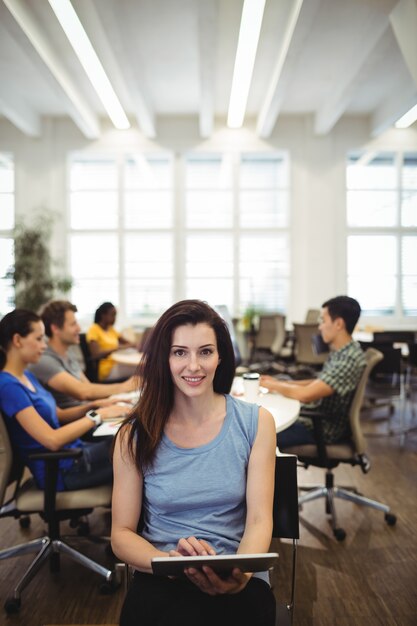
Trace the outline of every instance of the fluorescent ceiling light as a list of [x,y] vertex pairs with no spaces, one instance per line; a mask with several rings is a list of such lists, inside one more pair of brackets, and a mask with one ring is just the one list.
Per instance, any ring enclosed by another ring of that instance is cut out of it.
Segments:
[[243,123],[252,76],[263,16],[265,4],[265,0],[245,0],[243,6],[232,84],[229,106],[227,123],[230,128],[240,128]]
[[395,123],[395,127],[398,128],[406,128],[413,124],[417,119],[417,104],[416,104]]
[[116,128],[121,130],[129,128],[130,124],[124,111],[96,53],[73,7],[70,0],[48,0],[53,10],[76,54],[80,61],[110,118]]

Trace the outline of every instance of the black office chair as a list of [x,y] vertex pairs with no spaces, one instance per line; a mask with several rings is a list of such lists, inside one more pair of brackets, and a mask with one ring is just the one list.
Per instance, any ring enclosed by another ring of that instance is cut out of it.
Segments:
[[297,547],[297,542],[299,538],[299,514],[298,499],[297,476],[297,456],[288,454],[282,454],[277,450],[275,469],[275,481],[273,511],[273,538],[287,538],[292,540],[292,556],[291,589],[290,600],[284,603],[277,601],[277,613],[276,624],[279,626],[285,626],[293,622],[295,595]]
[[91,354],[86,337],[86,333],[79,333],[80,343],[80,347],[84,361],[84,372],[88,379],[92,382],[98,382],[98,359],[95,359]]
[[[52,573],[59,571],[61,553],[103,577],[101,588],[102,593],[109,593],[118,586],[118,576],[115,570],[108,569],[80,552],[64,541],[60,533],[60,521],[69,520],[72,527],[77,526],[80,518],[90,513],[97,507],[111,507],[111,485],[71,491],[56,492],[58,470],[58,461],[63,458],[75,458],[81,455],[81,450],[73,449],[56,452],[44,452],[31,455],[33,459],[42,459],[46,466],[46,485],[44,490],[38,489],[33,478],[24,480],[24,467],[13,450],[3,417],[0,412],[0,518],[9,517],[17,518],[37,513],[47,524],[47,535],[37,539],[5,549],[0,551],[0,560],[6,559],[25,554],[35,553],[35,557],[15,587],[11,596],[7,598],[4,606],[7,613],[17,613],[21,605],[21,593],[48,559]],[[84,535],[88,530],[88,526],[84,521],[82,529]],[[71,540],[79,540],[81,537],[74,535]],[[104,544],[109,545],[107,538]]]
[[359,465],[363,473],[367,473],[371,467],[370,461],[366,454],[366,441],[361,431],[360,412],[366,386],[370,372],[383,357],[382,353],[372,348],[365,351],[366,365],[357,387],[350,408],[349,415],[352,437],[348,440],[326,445],[324,441],[321,421],[323,417],[320,413],[312,411],[308,413],[313,421],[316,444],[292,446],[283,450],[288,453],[297,455],[299,460],[306,468],[310,465],[327,469],[325,485],[316,485],[312,487],[301,486],[300,490],[307,490],[306,494],[299,496],[298,501],[300,505],[319,498],[325,498],[326,506],[326,513],[331,515],[333,533],[336,539],[340,541],[345,540],[346,532],[338,526],[334,501],[336,497],[344,499],[382,511],[388,525],[395,525],[396,517],[390,511],[389,506],[360,495],[354,488],[334,486],[334,480],[333,469],[342,463],[347,463],[353,466]]

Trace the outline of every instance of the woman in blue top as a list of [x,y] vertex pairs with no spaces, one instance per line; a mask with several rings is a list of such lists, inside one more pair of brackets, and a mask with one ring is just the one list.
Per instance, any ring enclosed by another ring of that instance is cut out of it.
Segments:
[[[39,487],[44,488],[44,462],[30,460],[29,454],[47,449],[55,451],[65,447],[83,448],[83,456],[75,461],[71,459],[60,461],[60,472],[58,478],[58,490],[84,488],[112,482],[112,468],[109,455],[109,440],[98,443],[84,443],[78,439],[93,429],[105,418],[121,416],[126,410],[116,405],[108,406],[100,409],[100,413],[85,410],[98,405],[98,401],[85,405],[63,409],[58,408],[52,395],[45,390],[33,374],[26,369],[29,364],[38,362],[46,347],[44,339],[44,326],[40,317],[32,311],[16,309],[5,316],[0,322],[0,409],[6,422],[13,446],[18,450],[22,459],[31,471]],[[66,422],[61,427],[60,421]]]
[[141,364],[142,378],[140,399],[131,417],[120,430],[115,440],[112,516],[112,547],[118,557],[132,566],[136,571],[122,610],[120,626],[185,626],[230,624],[268,626],[275,624],[275,603],[266,572],[254,575],[235,569],[228,578],[221,578],[210,568],[186,570],[184,578],[172,578],[152,575],[151,558],[161,556],[191,556],[221,553],[260,553],[268,551],[271,539],[275,449],[275,427],[273,417],[266,409],[237,400],[228,395],[234,376],[234,352],[226,324],[212,308],[199,300],[185,300],[174,305],[164,313],[154,327]]

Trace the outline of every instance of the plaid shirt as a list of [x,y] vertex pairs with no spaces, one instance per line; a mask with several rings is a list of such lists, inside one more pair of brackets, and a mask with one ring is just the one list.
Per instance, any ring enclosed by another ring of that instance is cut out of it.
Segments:
[[[327,416],[322,422],[325,442],[332,443],[350,436],[349,410],[354,393],[366,364],[364,354],[358,342],[352,341],[341,349],[331,353],[318,378],[324,382],[332,388],[333,394],[322,399],[315,403],[304,406],[316,408]],[[301,416],[300,419],[310,431],[313,427],[311,418]]]

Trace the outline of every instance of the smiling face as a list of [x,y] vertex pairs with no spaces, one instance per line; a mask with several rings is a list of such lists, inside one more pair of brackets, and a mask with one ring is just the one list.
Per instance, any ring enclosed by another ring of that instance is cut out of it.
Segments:
[[37,363],[45,350],[46,349],[44,324],[40,321],[31,323],[32,331],[24,337],[17,334],[14,337],[14,344],[19,349],[21,357],[26,364]]
[[57,338],[63,345],[68,346],[79,344],[79,334],[81,329],[73,311],[67,310],[65,314],[63,326],[60,329],[57,325],[53,325],[53,332],[54,338]]
[[219,361],[220,363],[215,332],[208,324],[200,323],[194,326],[188,324],[177,327],[173,333],[169,358],[169,366],[176,393],[180,392],[188,397],[196,397],[213,390],[213,381]]

